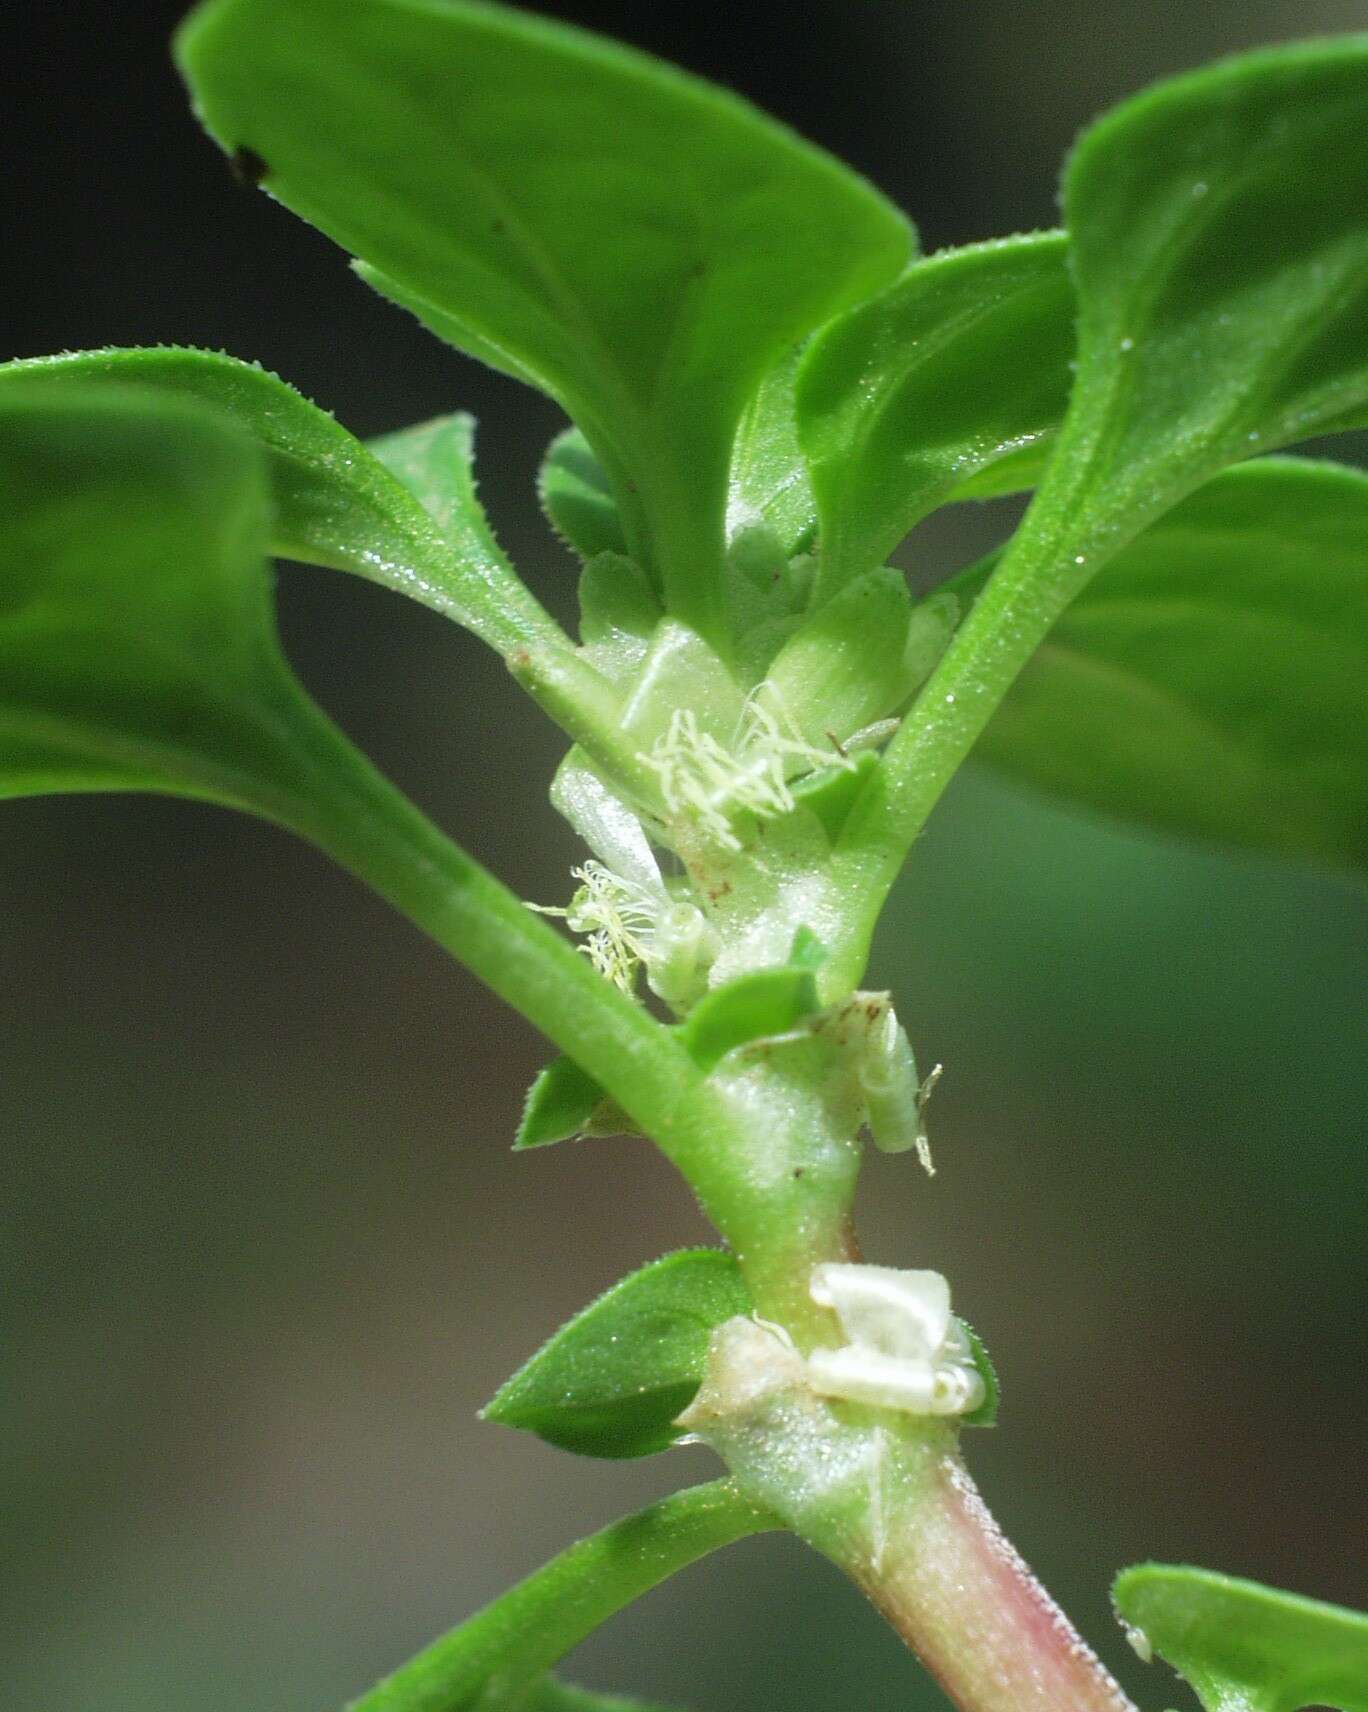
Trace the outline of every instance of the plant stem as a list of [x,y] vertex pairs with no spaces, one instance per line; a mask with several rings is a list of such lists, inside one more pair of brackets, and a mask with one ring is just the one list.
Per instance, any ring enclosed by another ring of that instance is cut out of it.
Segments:
[[911,846],[949,782],[1058,617],[1109,557],[1119,551],[1147,519],[1137,515],[1129,527],[1089,536],[1079,528],[1080,499],[1092,477],[1088,457],[1079,454],[1078,443],[1089,445],[1091,426],[1075,421],[1061,435],[1048,473],[1016,533],[852,809],[833,857],[833,882],[849,901],[841,943],[830,947],[830,979],[856,985],[861,978],[877,917]]
[[299,781],[292,798],[270,802],[272,817],[321,848],[378,892],[545,1034],[600,1083],[685,1175],[719,1230],[731,1240],[733,1227],[752,1213],[755,1191],[745,1178],[744,1148],[728,1112],[681,1043],[668,1029],[594,970],[588,960],[438,829],[360,753],[312,703],[302,696],[287,708],[278,736],[279,770]]
[[1134,1707],[1000,1531],[957,1455],[940,1457],[917,1513],[888,1545],[880,1565],[849,1566],[849,1572],[963,1712],[1134,1712]]
[[462,1712],[485,1695],[509,1695],[533,1681],[613,1614],[698,1558],[742,1538],[779,1525],[740,1493],[730,1481],[720,1480],[675,1494],[578,1542],[404,1665],[351,1706],[351,1712]]
[[958,1456],[955,1431],[946,1421],[824,1400],[811,1390],[804,1362],[788,1342],[755,1321],[737,1317],[714,1332],[707,1377],[680,1423],[719,1452],[742,1489],[840,1567],[880,1609],[963,1712],[1134,1712],[1133,1707],[997,1529]]

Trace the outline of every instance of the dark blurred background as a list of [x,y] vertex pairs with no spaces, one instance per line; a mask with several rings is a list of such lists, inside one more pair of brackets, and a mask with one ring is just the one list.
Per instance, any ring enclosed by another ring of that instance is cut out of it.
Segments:
[[[625,1466],[580,1462],[474,1420],[475,1408],[559,1320],[635,1264],[706,1234],[686,1193],[645,1145],[603,1141],[514,1159],[507,1151],[524,1086],[547,1054],[535,1036],[358,886],[274,830],[206,808],[130,798],[7,803],[0,814],[0,1371],[0,1681],[15,1712],[324,1712],[573,1537],[653,1494],[711,1473],[700,1450]],[[948,1065],[933,1117],[940,1175],[929,1185],[906,1159],[872,1160],[863,1197],[870,1257],[943,1269],[993,1349],[1005,1384],[1002,1426],[969,1442],[974,1469],[1005,1526],[1146,1706],[1190,1702],[1129,1655],[1106,1611],[1111,1573],[1142,1556],[1189,1560],[1368,1606],[1365,1346],[1365,898],[1337,880],[1128,835],[966,776],[921,841],[890,910],[871,981],[894,986],[923,1058]],[[168,341],[224,348],[272,366],[365,435],[462,405],[480,415],[483,492],[507,546],[548,602],[568,613],[572,580],[530,497],[535,460],[558,423],[549,405],[445,350],[350,278],[339,253],[263,196],[239,188],[190,120],[164,48],[178,5],[9,7],[1,354]],[[1051,223],[1059,157],[1082,122],[1148,80],[1245,45],[1365,26],[1368,7],[1345,0],[832,0],[773,10],[741,0],[551,6],[729,83],[858,165],[916,217],[927,249]],[[287,566],[280,578],[281,625],[297,669],[348,731],[525,898],[561,900],[576,849],[544,804],[559,746],[481,647],[433,615],[344,576]],[[735,1547],[621,1617],[573,1661],[580,1678],[713,1711],[934,1709],[944,1702],[836,1575],[789,1541]],[[1000,513],[969,511],[934,524],[903,552],[918,575],[952,569],[1003,526]]]

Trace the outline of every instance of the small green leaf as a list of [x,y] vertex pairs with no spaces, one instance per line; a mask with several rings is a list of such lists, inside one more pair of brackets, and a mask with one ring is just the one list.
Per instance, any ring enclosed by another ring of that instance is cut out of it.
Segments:
[[[1074,343],[1074,305],[1062,232],[998,240],[941,253],[915,264],[892,288],[837,321],[814,337],[800,371],[797,390],[799,434],[809,460],[821,523],[822,558],[818,593],[823,599],[886,558],[916,522],[950,498],[965,497],[975,476],[982,476],[975,497],[1033,482],[1067,405]],[[992,472],[1005,459],[1011,472]]]
[[1297,1712],[1306,1707],[1330,1707],[1342,1712],[1368,1712],[1368,1615],[1193,1567],[1146,1564],[1123,1571],[1112,1588],[1115,1608],[1141,1654],[1156,1651],[1190,1681],[1208,1712]]
[[568,428],[552,441],[538,475],[538,492],[543,510],[561,538],[586,562],[607,551],[626,556],[627,544],[610,481],[585,438],[576,428]]
[[721,555],[728,468],[739,419],[760,381],[806,332],[883,286],[907,262],[912,234],[902,215],[849,170],[732,96],[622,47],[513,9],[443,0],[207,0],[181,30],[176,51],[206,124],[228,152],[247,145],[265,160],[267,189],[381,273],[373,282],[487,360],[536,381],[568,410],[611,476],[631,553],[655,574],[672,611],[725,649]]
[[996,1425],[1000,1401],[1000,1387],[995,1368],[982,1339],[962,1318],[959,1322],[967,1337],[973,1362],[984,1384],[985,1392],[984,1399],[977,1409],[959,1418],[962,1425],[970,1427],[991,1427]]
[[708,1072],[731,1050],[750,1041],[785,1034],[819,1008],[813,969],[805,962],[752,972],[711,990],[699,1001],[679,1029],[681,1038],[699,1067]]
[[605,1108],[613,1105],[600,1085],[566,1057],[559,1057],[538,1074],[529,1089],[514,1146],[516,1152],[544,1146],[591,1132],[605,1133],[599,1126]]
[[802,348],[797,348],[763,380],[742,416],[733,448],[727,508],[727,533],[730,540],[746,528],[762,525],[771,532],[785,557],[791,557],[809,548],[817,526],[817,510],[805,459],[799,444],[794,389]]
[[891,711],[907,697],[902,667],[912,605],[904,575],[889,566],[862,574],[815,611],[780,650],[770,666],[766,679],[781,717],[791,722],[809,745],[828,748]]
[[[502,653],[526,641],[555,639],[557,628],[516,576],[490,535],[469,479],[472,419],[461,416],[366,448],[327,414],[272,374],[252,364],[203,350],[169,348],[109,349],[15,362],[0,369],[0,387],[51,388],[136,385],[175,398],[198,399],[237,422],[265,452],[273,505],[270,548],[281,557],[347,570],[408,595],[464,625]],[[418,433],[439,440],[443,464],[453,472],[435,522],[406,483],[409,472],[387,452]]]
[[1086,807],[1173,831],[1274,853],[1362,867],[1368,860],[1368,475],[1341,466],[1280,458],[1254,461],[1216,477],[1138,537],[1108,565],[1060,618],[981,738],[976,754],[1004,773]]
[[587,1455],[616,1458],[643,1456],[665,1448],[679,1436],[673,1422],[699,1389],[712,1328],[750,1307],[735,1259],[721,1251],[701,1249],[670,1254],[626,1278],[565,1325],[495,1396],[482,1412],[484,1419],[534,1432],[553,1445]]

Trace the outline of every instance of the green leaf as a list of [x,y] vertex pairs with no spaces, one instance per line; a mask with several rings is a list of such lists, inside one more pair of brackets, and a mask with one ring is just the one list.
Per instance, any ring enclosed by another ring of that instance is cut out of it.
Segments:
[[996,1425],[1000,1402],[1000,1387],[995,1368],[982,1339],[962,1318],[959,1322],[965,1332],[974,1364],[984,1384],[985,1392],[984,1399],[977,1409],[961,1417],[961,1424],[970,1427],[991,1427]]
[[552,440],[538,475],[538,492],[543,510],[561,538],[586,562],[607,551],[626,556],[627,542],[608,477],[579,429],[570,427]]
[[1084,135],[1065,172],[1064,203],[1079,310],[1077,372],[1070,408],[1050,470],[1003,566],[1008,582],[1035,582],[1065,600],[1141,529],[1222,468],[1280,445],[1360,424],[1368,406],[1368,35],[1257,52],[1161,85],[1119,107]]
[[1067,405],[1074,343],[1074,304],[1062,232],[1004,239],[940,253],[916,264],[889,290],[835,322],[814,338],[800,371],[797,392],[799,430],[820,512],[822,551],[818,598],[828,597],[852,578],[880,564],[919,520],[948,499],[1008,491],[1034,481]]
[[1368,1712],[1368,1615],[1196,1568],[1147,1564],[1123,1571],[1112,1589],[1116,1611],[1144,1657],[1152,1647],[1189,1680],[1208,1712],[1298,1712],[1305,1707],[1331,1707],[1343,1712]]
[[1368,476],[1341,466],[1282,458],[1256,461],[1218,476],[1129,544],[1060,618],[983,735],[976,754],[1002,772],[1077,804],[1171,831],[1284,855],[1362,866],[1368,862]]
[[802,348],[798,347],[763,380],[741,418],[733,448],[727,508],[727,532],[730,539],[745,529],[761,525],[769,529],[786,558],[808,549],[817,528],[817,510],[806,463],[798,439],[795,397],[795,385]]
[[731,1049],[751,1041],[784,1034],[819,1009],[814,971],[806,959],[798,963],[752,972],[711,990],[698,1002],[680,1027],[679,1034],[699,1068],[709,1072]]
[[619,1133],[629,1122],[597,1082],[568,1058],[561,1056],[540,1072],[529,1089],[513,1150],[519,1151],[537,1148],[581,1135]]
[[112,387],[51,387],[41,380],[6,382],[0,400],[0,796],[88,790],[153,790],[206,798],[280,815],[299,783],[289,754],[288,731],[304,703],[276,644],[264,558],[271,518],[263,460],[246,435],[195,401]]
[[720,1251],[701,1249],[673,1253],[629,1276],[567,1323],[495,1396],[482,1412],[483,1419],[531,1431],[555,1446],[587,1455],[614,1458],[637,1457],[665,1449],[680,1435],[673,1422],[699,1389],[712,1329],[729,1318],[749,1311],[749,1301],[734,1258]]
[[883,286],[907,262],[912,236],[902,215],[850,171],[734,97],[629,50],[513,9],[449,0],[207,0],[180,31],[176,52],[206,124],[227,151],[249,146],[266,162],[265,187],[386,277],[376,282],[459,342],[542,385],[581,428],[612,478],[631,553],[656,574],[671,610],[725,648],[721,557],[728,468],[739,418],[761,379],[806,332]]
[[408,595],[464,625],[502,653],[527,641],[552,640],[560,633],[513,571],[493,540],[474,496],[469,474],[472,419],[460,416],[418,432],[440,437],[443,460],[456,472],[436,522],[410,492],[403,467],[386,468],[386,447],[406,441],[406,434],[378,443],[369,451],[331,417],[271,373],[251,364],[203,350],[169,348],[111,349],[19,361],[0,368],[0,387],[50,388],[56,397],[69,386],[135,385],[174,398],[198,399],[232,419],[263,449],[273,501],[270,550],[280,556],[350,571]]

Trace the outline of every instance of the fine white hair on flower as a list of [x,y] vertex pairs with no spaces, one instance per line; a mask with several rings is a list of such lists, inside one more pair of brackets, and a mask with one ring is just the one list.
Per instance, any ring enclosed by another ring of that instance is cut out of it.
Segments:
[[654,928],[665,900],[643,885],[616,874],[603,863],[592,858],[570,871],[580,884],[568,907],[528,905],[538,913],[562,917],[574,933],[587,936],[582,947],[598,972],[629,995],[633,991],[637,970],[652,954]]
[[840,748],[820,749],[805,740],[792,719],[763,684],[746,699],[734,744],[729,748],[701,728],[692,708],[675,708],[667,728],[642,759],[659,777],[662,797],[669,814],[688,819],[721,846],[733,851],[742,848],[731,822],[738,813],[748,812],[761,819],[773,819],[792,811],[796,803],[787,781],[791,775],[835,765],[849,770],[854,764]]

